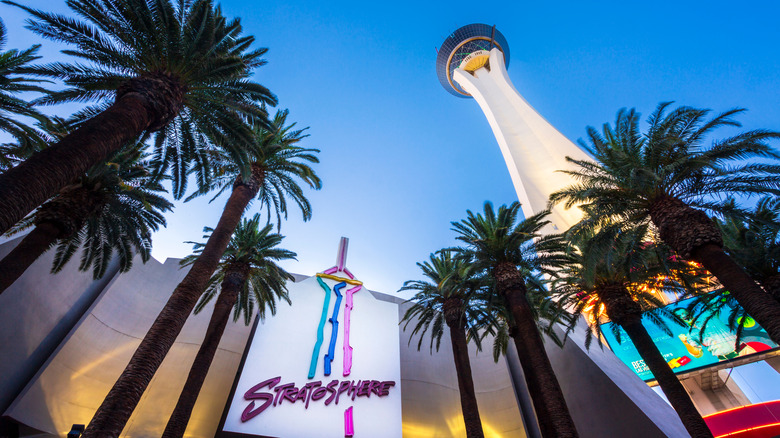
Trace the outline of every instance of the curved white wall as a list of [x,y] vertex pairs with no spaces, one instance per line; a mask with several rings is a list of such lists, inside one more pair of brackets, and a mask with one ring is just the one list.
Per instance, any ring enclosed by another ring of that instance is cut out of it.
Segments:
[[[103,287],[93,306],[88,309],[4,415],[51,436],[65,436],[73,423],[87,423],[131,357],[132,353],[185,272],[179,269],[178,260],[169,259],[164,264],[152,259],[145,265],[138,262],[130,272],[112,277]],[[597,350],[587,355],[575,341],[562,350],[548,343],[547,350],[582,438],[622,436],[633,430],[638,437],[684,436],[684,430],[673,411],[610,352]],[[54,333],[58,318],[89,292],[92,280],[77,273],[75,264],[68,265],[62,274],[49,277],[50,260],[43,257],[20,280],[21,291],[0,296],[0,334],[4,335],[0,350],[6,376],[13,376],[30,363],[29,357],[16,353],[28,352]],[[431,354],[427,348],[417,351],[416,339],[409,344],[409,334],[399,327],[403,436],[416,438],[465,437],[454,364],[447,334],[443,337],[440,352]],[[173,408],[207,326],[210,308],[190,318],[122,434],[123,438],[159,436]],[[485,339],[487,350],[478,354],[470,345],[473,374],[486,437],[525,437],[511,372],[517,365],[515,357],[503,358],[496,365],[489,351],[490,339]],[[229,323],[185,436],[192,437],[214,437],[251,329],[241,324]],[[408,306],[397,297],[371,292],[376,299],[397,304],[399,321]],[[0,254],[9,248],[0,244]]]

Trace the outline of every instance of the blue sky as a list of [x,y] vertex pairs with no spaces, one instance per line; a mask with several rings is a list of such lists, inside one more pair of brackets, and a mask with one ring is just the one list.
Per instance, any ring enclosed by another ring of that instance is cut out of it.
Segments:
[[[309,193],[314,209],[313,220],[304,224],[295,210],[282,227],[285,247],[298,253],[299,262],[286,265],[291,271],[309,275],[334,265],[340,235],[351,238],[347,267],[371,289],[393,294],[405,280],[420,278],[414,262],[426,259],[430,252],[455,243],[448,224],[465,216],[466,209],[480,209],[486,199],[500,205],[517,199],[490,126],[473,100],[457,98],[442,90],[435,73],[436,49],[455,28],[474,22],[495,24],[508,40],[512,53],[508,71],[517,89],[543,116],[574,142],[584,134],[586,126],[612,122],[619,107],[635,107],[646,115],[661,101],[673,100],[681,104],[723,110],[741,106],[750,110],[740,118],[746,129],[780,129],[780,80],[780,26],[776,25],[780,4],[764,0],[738,9],[733,2],[631,2],[449,2],[438,5],[421,2],[258,2],[228,0],[221,2],[226,16],[241,16],[246,33],[256,36],[258,45],[269,48],[267,65],[257,70],[255,78],[279,96],[280,108],[290,108],[290,119],[310,128],[305,145],[321,149],[318,171],[324,182],[323,190]],[[186,256],[191,248],[182,241],[200,240],[202,227],[216,225],[225,197],[208,204],[208,198],[178,205],[168,217],[168,227],[154,236],[155,258]],[[23,48],[39,40],[21,26],[26,14],[7,5],[0,5],[0,14],[9,30],[9,48]],[[66,11],[63,1],[33,0],[24,3],[49,10]],[[60,46],[44,40],[41,52],[47,60],[58,58]],[[46,111],[67,115],[73,108],[54,107]]]

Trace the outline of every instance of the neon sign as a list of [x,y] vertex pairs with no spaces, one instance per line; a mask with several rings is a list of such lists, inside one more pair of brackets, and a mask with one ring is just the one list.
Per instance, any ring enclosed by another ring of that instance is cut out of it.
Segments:
[[[299,388],[292,383],[276,386],[281,380],[281,375],[255,385],[244,394],[244,398],[250,402],[241,414],[241,421],[246,422],[258,415],[270,407],[280,406],[285,401],[290,403],[303,402],[307,410],[311,401],[317,401],[324,399],[323,403],[327,406],[334,402],[337,406],[340,398],[345,392],[347,397],[354,401],[356,397],[369,397],[373,394],[379,397],[388,396],[391,388],[395,386],[396,381],[386,381],[368,380],[362,381],[346,380],[342,381],[334,380],[324,386],[322,381],[310,382]],[[274,392],[258,392],[266,387]],[[262,400],[262,404],[256,408],[255,400]]]
[[309,278],[288,285],[292,306],[278,308],[275,316],[258,325],[242,362],[241,371],[230,397],[218,437],[273,436],[319,438],[331,438],[335,436],[385,438],[401,436],[400,347],[397,304],[376,298],[373,293],[360,293],[364,285],[346,267],[347,239],[342,238],[336,265]]

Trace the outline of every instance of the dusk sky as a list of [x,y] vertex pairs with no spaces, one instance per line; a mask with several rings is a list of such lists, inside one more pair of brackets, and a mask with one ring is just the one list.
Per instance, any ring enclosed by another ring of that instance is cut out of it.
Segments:
[[[227,17],[241,17],[246,34],[255,35],[258,47],[268,47],[267,65],[257,70],[255,79],[273,91],[298,125],[311,127],[304,145],[322,150],[317,171],[323,181],[323,190],[308,193],[314,209],[313,220],[304,224],[294,209],[282,226],[285,247],[298,253],[299,261],[285,265],[293,272],[310,275],[334,265],[340,235],[351,238],[347,267],[371,289],[394,294],[405,280],[420,278],[415,262],[427,259],[429,253],[455,243],[449,222],[463,218],[467,209],[481,209],[485,200],[506,204],[517,199],[502,157],[486,119],[475,101],[452,96],[439,85],[435,69],[436,49],[451,32],[464,25],[479,22],[497,26],[509,42],[511,57],[508,72],[515,86],[531,105],[573,142],[584,135],[586,126],[612,122],[620,107],[634,107],[646,116],[662,101],[673,100],[679,103],[721,111],[740,106],[750,110],[740,118],[746,129],[780,129],[780,25],[780,3],[765,1],[738,8],[734,2],[490,2],[446,2],[434,7],[424,2],[266,2],[228,0],[221,2]],[[203,226],[215,226],[226,197],[209,204],[205,198],[177,206],[167,217],[168,227],[154,236],[154,256],[159,260],[187,255],[192,247],[182,242],[201,239]],[[7,5],[0,5],[0,14],[9,31],[9,48],[26,48],[40,39],[22,27],[26,13]],[[64,2],[57,0],[33,0],[24,2],[34,7],[65,12]],[[64,58],[57,44],[42,41],[44,61]],[[51,107],[44,111],[68,116],[73,107]]]

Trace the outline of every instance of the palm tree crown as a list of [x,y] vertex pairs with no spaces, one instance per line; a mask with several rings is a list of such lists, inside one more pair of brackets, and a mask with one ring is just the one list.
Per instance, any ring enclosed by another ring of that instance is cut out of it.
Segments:
[[2,51],[7,42],[6,26],[0,19],[0,130],[4,130],[19,139],[36,134],[33,129],[11,117],[17,115],[31,117],[40,120],[44,117],[27,102],[15,96],[19,92],[36,92],[45,93],[48,92],[37,84],[45,81],[24,76],[27,65],[41,57],[36,55],[40,45],[35,45],[25,50],[19,51],[14,49],[6,51]]
[[[56,144],[0,176],[0,232],[4,231],[80,173],[117,152],[123,146],[145,133],[157,132],[154,144],[158,153],[186,161],[197,159],[191,148],[203,143],[190,141],[200,136],[214,139],[232,159],[240,163],[245,162],[244,146],[252,142],[253,134],[249,124],[267,125],[267,113],[262,104],[275,105],[276,99],[266,88],[250,79],[253,69],[266,63],[262,57],[266,49],[252,49],[253,37],[243,35],[239,19],[228,20],[211,0],[178,1],[168,0],[71,0],[66,3],[79,18],[50,13],[7,1],[29,12],[28,28],[46,38],[69,44],[72,48],[63,52],[76,58],[78,62],[57,62],[26,69],[30,72],[62,81],[66,87],[38,99],[37,103],[90,102],[96,105],[90,110],[94,117]],[[171,148],[165,154],[159,148]]]
[[[134,255],[138,254],[145,263],[151,256],[151,233],[166,225],[163,213],[172,210],[173,204],[159,194],[167,192],[158,181],[150,177],[145,155],[138,145],[120,153],[103,166],[95,166],[74,184],[63,189],[58,196],[42,206],[31,218],[33,223],[49,220],[69,224],[68,231],[75,230],[58,243],[53,270],[59,272],[79,248],[84,248],[79,269],[87,270],[91,265],[95,279],[101,277],[114,254],[119,258],[120,272],[126,272],[131,268]],[[77,191],[89,191],[89,197],[96,202],[93,212],[84,219],[82,227],[73,226],[79,224],[61,215],[65,211],[76,211],[85,205],[75,205],[69,195]],[[25,220],[18,225],[24,226]]]
[[467,254],[479,269],[491,270],[504,262],[520,268],[527,274],[540,269],[547,269],[552,261],[545,249],[549,239],[541,236],[540,231],[550,222],[545,219],[550,211],[544,211],[518,223],[520,204],[515,202],[508,206],[501,205],[496,213],[491,202],[486,202],[482,214],[467,210],[467,219],[452,223],[452,229],[458,233],[457,239],[468,246],[458,249],[460,253]]
[[320,162],[317,157],[318,149],[300,147],[297,143],[308,136],[304,131],[309,128],[295,129],[295,123],[287,124],[289,110],[282,110],[277,112],[271,122],[270,128],[255,125],[253,133],[253,141],[246,149],[249,165],[249,175],[245,171],[246,167],[236,163],[216,148],[211,149],[210,159],[199,163],[191,171],[204,178],[198,189],[186,199],[190,200],[216,190],[213,200],[227,190],[233,188],[237,184],[245,184],[256,190],[261,206],[268,208],[269,216],[274,210],[279,227],[282,217],[287,218],[288,198],[301,209],[304,221],[311,217],[311,206],[297,180],[301,180],[314,189],[321,189],[321,181],[309,164]]
[[[646,318],[664,331],[670,333],[666,323],[666,319],[682,324],[676,315],[664,309],[664,301],[661,295],[665,293],[678,297],[706,286],[698,275],[696,267],[674,256],[670,249],[663,244],[651,242],[647,224],[636,228],[627,230],[607,229],[599,233],[585,232],[576,236],[569,234],[562,264],[556,272],[553,286],[555,298],[559,305],[577,317],[581,315],[585,316],[592,331],[586,334],[585,346],[589,347],[594,335],[601,344],[601,323],[612,314],[616,319],[633,312]],[[617,287],[626,292],[625,296],[617,297],[606,292]],[[569,330],[573,330],[577,319],[572,319]],[[619,333],[617,326],[612,324],[613,331]]]
[[[584,225],[611,224],[617,222],[636,224],[648,222],[669,198],[679,200],[689,206],[710,211],[723,211],[723,203],[717,200],[719,196],[735,194],[780,193],[780,166],[755,162],[743,162],[748,158],[780,158],[767,142],[780,137],[780,133],[762,130],[749,131],[705,145],[708,135],[718,128],[741,126],[733,117],[745,110],[735,109],[720,114],[709,120],[705,119],[711,111],[683,106],[666,113],[671,101],[659,105],[648,120],[648,131],[642,135],[639,130],[639,114],[633,109],[619,111],[614,128],[605,123],[602,134],[592,127],[587,128],[589,144],[580,139],[579,144],[595,158],[596,162],[572,160],[581,169],[563,172],[573,177],[577,183],[551,195],[552,202],[564,201],[567,208],[581,203],[588,208],[588,217]],[[672,242],[667,242],[684,257],[690,257],[693,245],[681,243],[682,251]],[[668,238],[664,224],[656,224],[664,241]]]
[[38,74],[62,80],[67,88],[52,92],[38,100],[42,105],[69,102],[92,102],[105,106],[126,93],[152,94],[148,104],[154,118],[146,129],[155,132],[179,115],[193,121],[204,131],[224,135],[241,134],[249,141],[249,133],[238,115],[254,116],[261,124],[267,114],[258,103],[275,104],[276,98],[264,87],[248,79],[252,69],[264,65],[265,48],[248,50],[255,38],[241,35],[242,27],[238,19],[227,20],[211,0],[179,2],[164,0],[153,2],[142,0],[69,0],[68,5],[82,20],[38,10],[6,0],[28,12],[35,18],[28,20],[28,28],[46,38],[72,45],[65,53],[83,61],[78,63],[54,62],[29,70]]
[[475,277],[474,267],[461,259],[454,258],[448,250],[435,254],[431,254],[428,261],[416,263],[428,280],[407,280],[399,291],[417,291],[407,302],[413,303],[401,320],[405,322],[404,331],[413,320],[415,324],[410,339],[419,334],[418,349],[422,346],[425,333],[430,329],[431,333],[430,348],[438,351],[445,326],[450,325],[463,328],[467,331],[469,340],[474,340],[481,348],[479,328],[484,327],[490,305],[485,294],[486,283],[484,278]]
[[[201,299],[195,308],[195,313],[199,313],[212,299],[220,293],[223,282],[232,274],[239,273],[244,278],[234,307],[233,320],[237,321],[243,314],[244,322],[248,326],[257,307],[257,314],[262,320],[265,316],[266,308],[273,316],[276,311],[276,300],[282,300],[290,304],[286,286],[287,281],[291,281],[295,278],[276,263],[283,260],[296,260],[296,253],[277,247],[284,238],[281,234],[271,233],[272,225],[268,224],[260,228],[260,215],[256,214],[250,219],[243,219],[235,231],[228,246]],[[193,253],[182,260],[182,265],[191,265],[203,251],[206,243],[188,242],[193,244]],[[204,227],[205,238],[214,230],[209,227]]]
[[54,197],[16,225],[10,232],[15,233],[31,227],[36,227],[0,264],[3,279],[0,282],[0,292],[12,283],[39,256],[53,244],[57,247],[52,272],[59,272],[78,250],[82,249],[79,270],[92,269],[94,279],[102,277],[113,259],[118,258],[120,271],[125,272],[131,268],[136,254],[145,262],[151,257],[151,234],[165,224],[164,212],[171,210],[172,204],[159,194],[166,191],[157,179],[152,177],[146,166],[145,156],[141,151],[144,145],[136,145],[116,155],[110,162],[96,166],[64,188]]
[[652,222],[660,238],[683,258],[698,262],[721,282],[744,308],[767,332],[773,340],[780,343],[780,305],[763,291],[755,282],[724,250],[722,236],[716,224],[704,211],[723,212],[729,209],[720,198],[731,195],[780,194],[780,165],[754,160],[758,158],[776,159],[780,157],[769,145],[769,141],[780,138],[780,133],[763,130],[746,131],[705,146],[706,138],[717,128],[741,126],[733,118],[743,110],[736,109],[724,112],[708,120],[709,110],[682,107],[666,112],[671,103],[661,103],[650,117],[646,134],[639,132],[639,115],[633,110],[619,110],[614,128],[605,123],[602,135],[591,127],[587,128],[590,145],[580,142],[595,158],[597,162],[573,160],[581,169],[566,172],[579,182],[550,195],[552,201],[565,201],[567,206],[581,204],[588,216],[576,227],[583,228],[616,224],[630,227]]

